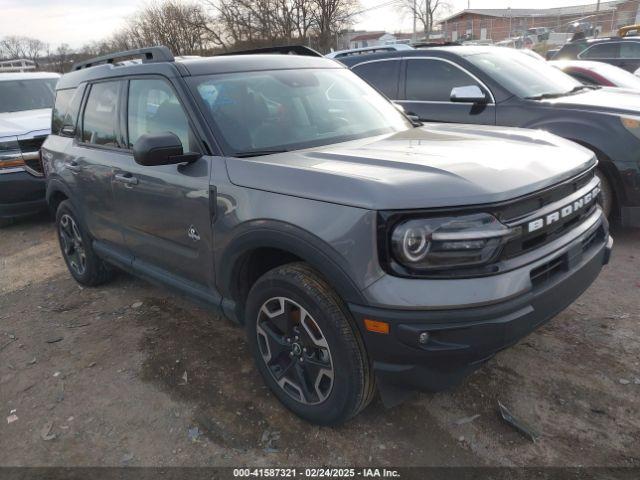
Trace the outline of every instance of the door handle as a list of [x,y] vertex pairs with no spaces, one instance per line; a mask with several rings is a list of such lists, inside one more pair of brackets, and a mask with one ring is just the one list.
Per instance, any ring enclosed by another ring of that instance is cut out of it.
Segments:
[[115,181],[128,185],[137,185],[138,183],[138,178],[137,178],[133,176],[129,173],[122,173],[120,174],[115,174],[114,179]]
[[65,166],[69,171],[74,172],[78,172],[81,170],[81,166],[75,161],[70,161],[65,163]]

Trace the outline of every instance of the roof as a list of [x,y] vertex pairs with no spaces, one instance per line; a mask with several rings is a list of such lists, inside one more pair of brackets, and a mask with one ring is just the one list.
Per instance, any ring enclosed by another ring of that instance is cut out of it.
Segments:
[[0,73],[0,81],[20,80],[24,80],[44,78],[59,78],[60,74],[52,72],[11,72],[9,73]]
[[[438,22],[443,23],[451,20],[464,14],[470,14],[500,18],[547,16],[557,16],[580,15],[597,12],[597,3],[592,4],[542,9],[540,8],[519,9],[515,8],[495,9],[466,9],[456,13]],[[613,11],[620,3],[626,3],[627,0],[614,0],[600,3],[599,12]]]
[[68,73],[62,77],[58,84],[57,89],[72,88],[83,82],[126,75],[161,73],[169,77],[208,75],[256,71],[296,69],[329,69],[344,68],[340,63],[321,57],[316,57],[297,55],[265,54],[252,54],[250,55],[226,55],[183,59],[177,58],[174,62],[164,61],[144,63],[102,64]]
[[374,40],[376,40],[388,33],[384,31],[380,31],[378,32],[370,32],[356,36],[352,38],[351,37],[351,41]]

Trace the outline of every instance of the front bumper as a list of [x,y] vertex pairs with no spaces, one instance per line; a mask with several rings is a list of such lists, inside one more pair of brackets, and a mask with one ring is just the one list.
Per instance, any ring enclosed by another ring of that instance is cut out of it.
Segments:
[[[413,311],[349,305],[361,331],[376,374],[379,389],[386,404],[398,403],[398,393],[408,390],[440,391],[457,385],[460,381],[499,351],[513,344],[552,318],[568,306],[590,286],[610,257],[613,241],[609,235],[607,223],[603,221],[595,230],[575,240],[548,260],[549,269],[542,277],[537,276],[528,292],[499,302],[476,307]],[[389,334],[369,332],[364,326],[364,318],[386,322],[390,325]],[[419,334],[428,331],[429,337],[425,344],[419,343]],[[478,278],[477,282],[491,282],[493,277]],[[451,290],[450,295],[455,296],[456,292]]]
[[17,170],[12,172],[0,174],[0,218],[13,218],[31,215],[47,209],[45,198],[45,182],[44,178],[34,176],[23,170]]

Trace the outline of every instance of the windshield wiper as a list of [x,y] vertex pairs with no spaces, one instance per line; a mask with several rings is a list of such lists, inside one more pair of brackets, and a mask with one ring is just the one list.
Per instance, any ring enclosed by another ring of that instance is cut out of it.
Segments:
[[525,97],[526,99],[537,100],[557,98],[570,95],[576,93],[585,89],[594,90],[601,88],[600,86],[592,85],[579,85],[567,92],[555,93],[545,93],[535,96]]
[[258,156],[262,156],[280,153],[284,153],[290,151],[286,149],[266,149],[264,150],[252,150],[234,153],[232,156],[238,158],[246,158]]

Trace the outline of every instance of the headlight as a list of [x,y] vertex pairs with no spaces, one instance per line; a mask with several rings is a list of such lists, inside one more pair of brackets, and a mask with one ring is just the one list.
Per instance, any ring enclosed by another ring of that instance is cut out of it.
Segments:
[[506,240],[520,233],[520,228],[510,228],[501,223],[493,215],[481,213],[457,217],[446,217],[426,219],[413,219],[398,224],[391,233],[391,245],[394,258],[403,266],[412,270],[429,271],[452,268],[476,266],[486,264],[495,258]]
[[630,117],[620,116],[620,120],[623,126],[631,133],[635,136],[640,139],[640,117]]
[[3,169],[23,166],[24,164],[20,148],[16,138],[15,140],[0,140],[0,170]]

